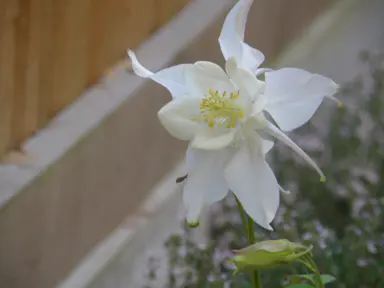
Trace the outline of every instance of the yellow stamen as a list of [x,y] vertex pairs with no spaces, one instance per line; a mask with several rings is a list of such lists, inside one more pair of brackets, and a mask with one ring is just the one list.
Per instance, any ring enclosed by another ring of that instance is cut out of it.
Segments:
[[208,127],[212,128],[216,125],[221,127],[224,123],[226,128],[236,128],[238,120],[244,118],[244,113],[243,109],[240,104],[235,101],[235,99],[239,98],[239,93],[230,93],[229,97],[227,96],[227,92],[225,91],[220,94],[218,90],[214,91],[210,88],[209,94],[205,96],[202,100],[200,104],[200,116],[192,118],[193,121],[202,121],[206,123]]

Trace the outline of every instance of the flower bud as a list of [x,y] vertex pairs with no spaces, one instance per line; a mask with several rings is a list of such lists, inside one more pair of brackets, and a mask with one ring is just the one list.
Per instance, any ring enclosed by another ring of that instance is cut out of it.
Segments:
[[310,252],[312,247],[307,247],[299,244],[293,243],[285,239],[273,240],[262,241],[247,247],[240,250],[234,250],[235,256],[228,262],[235,265],[240,269],[245,269],[250,268],[259,270],[275,268],[281,265],[292,263],[297,259]]
[[192,222],[188,222],[188,227],[191,228],[195,228],[199,226],[200,225],[200,221],[198,220]]

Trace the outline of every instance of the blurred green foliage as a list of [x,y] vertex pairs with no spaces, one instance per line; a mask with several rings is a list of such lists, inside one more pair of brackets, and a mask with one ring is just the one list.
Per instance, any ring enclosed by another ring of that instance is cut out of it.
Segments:
[[[330,100],[314,119],[296,132],[290,134],[291,138],[317,162],[327,176],[327,183],[319,183],[318,174],[303,163],[290,149],[279,143],[270,153],[269,157],[276,175],[281,185],[293,193],[281,196],[281,206],[273,223],[275,231],[271,233],[256,227],[260,240],[285,238],[291,241],[314,246],[314,258],[320,272],[334,275],[338,280],[326,286],[337,288],[367,288],[384,287],[384,99],[384,55],[374,55],[364,52],[361,56],[363,72],[355,81],[343,87],[337,97],[345,103],[344,108],[337,108]],[[247,246],[233,196],[228,198],[212,208],[211,244],[207,247],[199,247],[191,241],[189,228],[185,227],[183,235],[173,235],[166,244],[169,257],[169,287],[229,287],[242,288],[249,287],[248,277],[245,273],[232,277],[233,268],[224,263],[232,256],[231,250]],[[291,266],[262,272],[262,282],[264,287],[280,287],[287,284],[286,280],[289,275],[306,273],[300,266]]]

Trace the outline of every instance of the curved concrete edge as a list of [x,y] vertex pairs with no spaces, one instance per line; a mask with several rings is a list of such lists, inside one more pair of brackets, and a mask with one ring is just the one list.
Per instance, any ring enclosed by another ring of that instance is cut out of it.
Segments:
[[[142,287],[147,278],[149,258],[156,257],[158,269],[155,287],[163,287],[168,280],[167,259],[164,243],[170,235],[184,233],[181,226],[185,218],[185,210],[182,204],[182,184],[176,184],[175,179],[186,173],[185,163],[181,162],[152,190],[147,198],[135,214],[127,217],[105,240],[101,242],[79,263],[68,277],[60,284],[57,288],[97,288]],[[192,239],[201,245],[206,245],[208,234],[208,214],[205,210],[200,217],[201,225],[192,231]]]
[[[75,268],[72,273],[57,287],[65,288],[102,287],[123,287],[127,287],[126,283],[130,283],[134,287],[140,287],[136,282],[140,282],[145,275],[139,272],[145,272],[146,267],[148,252],[159,247],[162,249],[164,242],[169,235],[180,231],[180,224],[183,217],[183,209],[180,205],[181,201],[181,186],[175,182],[176,178],[185,173],[184,163],[180,163],[177,167],[166,176],[153,190],[135,214],[130,216],[114,231],[103,241],[96,246]],[[124,270],[119,269],[119,266],[123,266]]]

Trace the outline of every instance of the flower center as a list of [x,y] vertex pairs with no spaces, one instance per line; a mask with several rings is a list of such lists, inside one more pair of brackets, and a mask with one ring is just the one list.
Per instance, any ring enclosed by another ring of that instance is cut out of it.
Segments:
[[225,125],[226,128],[235,128],[237,124],[238,120],[244,118],[244,113],[243,109],[239,103],[236,103],[235,99],[239,98],[239,93],[231,93],[228,96],[225,90],[221,95],[218,91],[209,90],[209,95],[206,95],[202,100],[200,104],[200,116],[194,118],[193,120],[198,121],[203,121],[211,128],[216,125],[221,126]]

